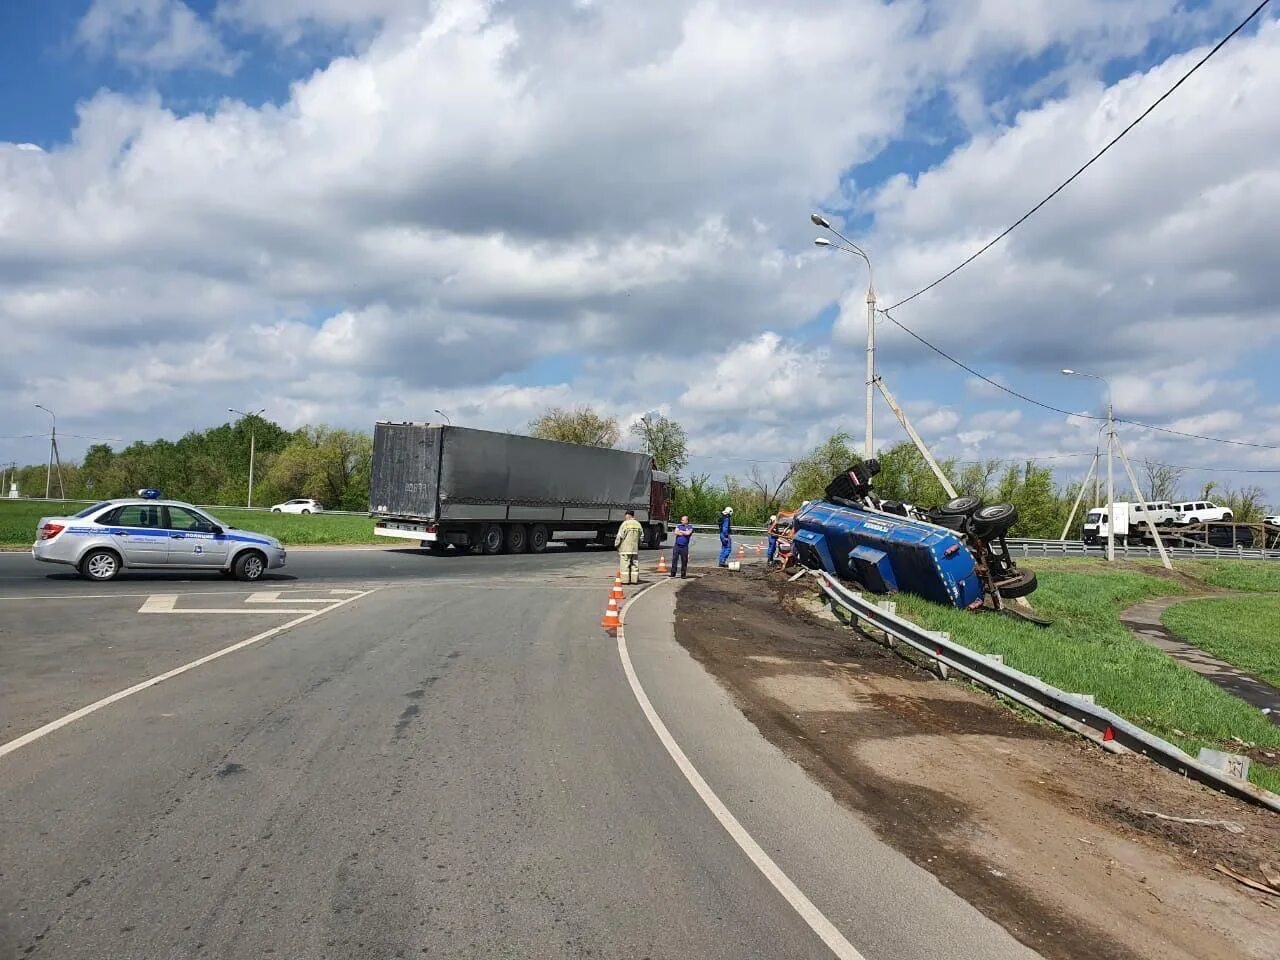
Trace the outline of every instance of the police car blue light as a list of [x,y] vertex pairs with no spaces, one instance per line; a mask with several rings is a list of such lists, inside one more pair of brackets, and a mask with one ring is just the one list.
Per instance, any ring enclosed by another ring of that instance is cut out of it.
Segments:
[[203,569],[248,581],[259,580],[268,570],[284,567],[287,553],[279,541],[266,535],[235,529],[191,504],[159,498],[159,491],[150,488],[140,491],[140,497],[100,502],[70,517],[41,518],[31,553],[36,560],[75,566],[83,576],[96,581],[113,580],[123,569]]

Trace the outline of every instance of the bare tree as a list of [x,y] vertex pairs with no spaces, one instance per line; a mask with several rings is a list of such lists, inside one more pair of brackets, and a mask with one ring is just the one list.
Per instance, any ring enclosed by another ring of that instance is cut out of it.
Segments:
[[1184,471],[1180,468],[1152,461],[1146,460],[1143,464],[1148,495],[1152,501],[1169,500],[1177,500],[1177,490]]
[[795,463],[789,463],[785,469],[767,472],[758,464],[753,464],[747,474],[747,485],[762,501],[768,514],[775,513],[781,504],[782,491],[790,480],[795,470]]

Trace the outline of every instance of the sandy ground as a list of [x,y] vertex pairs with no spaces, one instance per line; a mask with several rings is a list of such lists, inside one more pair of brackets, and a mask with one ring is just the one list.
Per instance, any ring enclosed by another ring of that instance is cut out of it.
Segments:
[[[717,571],[681,590],[676,613],[676,639],[720,680],[759,729],[882,836],[1025,943],[1050,958],[1251,958],[1280,960],[1280,902],[1214,872],[1218,862],[1261,881],[1260,863],[1280,870],[1280,817],[1183,780],[1139,757],[1110,755],[1052,726],[1015,713],[993,698],[963,683],[940,681],[869,640],[812,612],[809,587],[766,578],[758,566],[734,574]],[[1176,823],[1149,816],[1148,810],[1172,816],[1230,821],[1244,830]]]

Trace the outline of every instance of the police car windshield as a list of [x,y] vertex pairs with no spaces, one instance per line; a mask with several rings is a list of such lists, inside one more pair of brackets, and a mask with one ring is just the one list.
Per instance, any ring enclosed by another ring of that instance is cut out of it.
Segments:
[[110,505],[111,501],[103,501],[86,508],[72,516],[77,519],[89,517],[101,509]]

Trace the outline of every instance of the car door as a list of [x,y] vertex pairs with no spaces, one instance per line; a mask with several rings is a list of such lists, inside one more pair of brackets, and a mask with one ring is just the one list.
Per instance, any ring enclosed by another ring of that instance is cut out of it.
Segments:
[[124,560],[126,566],[158,566],[166,563],[169,549],[168,533],[164,528],[164,520],[161,506],[154,504],[125,504],[110,516],[111,537]]
[[169,539],[168,564],[195,567],[221,567],[227,564],[228,547],[225,534],[214,532],[217,528],[212,520],[189,508],[175,505],[165,507],[167,515],[166,523]]

